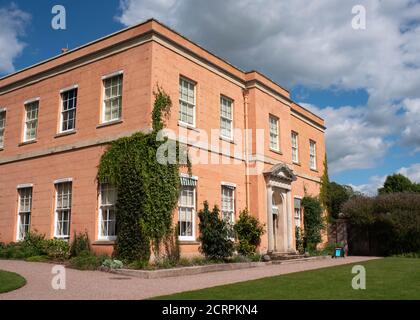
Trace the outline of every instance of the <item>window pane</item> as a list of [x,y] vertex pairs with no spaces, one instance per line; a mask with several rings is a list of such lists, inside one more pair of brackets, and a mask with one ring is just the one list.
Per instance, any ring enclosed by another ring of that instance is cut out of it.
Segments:
[[106,79],[103,81],[104,87],[104,121],[108,121],[117,120],[121,118],[122,103],[122,75],[118,75],[111,78]]
[[180,192],[179,202],[178,209],[178,215],[179,213],[178,219],[179,235],[186,237],[192,237],[193,235],[194,212],[195,210],[194,191],[194,187],[190,186],[182,186]]
[[38,121],[38,111],[39,103],[40,102],[36,101],[35,102],[29,103],[25,105],[25,141],[27,141],[32,140],[36,138],[37,125]]
[[30,225],[30,220],[32,201],[32,186],[27,188],[23,188],[18,190],[19,196],[18,222],[18,240],[24,239],[26,235],[29,231]]
[[62,131],[70,130],[75,129],[76,110],[77,102],[77,88],[62,93]]
[[61,237],[68,237],[69,235],[70,225],[71,209],[72,191],[71,193],[72,183],[70,182],[63,182],[65,183],[60,183],[56,185],[57,198],[56,201],[56,236]]
[[230,187],[224,186],[222,186],[222,202],[221,206],[222,210],[222,218],[226,221],[230,223],[234,223],[234,189]]
[[179,99],[180,97],[179,106],[179,120],[186,123],[193,125],[194,123],[194,119],[195,97],[195,84],[184,79],[180,78],[179,87]]

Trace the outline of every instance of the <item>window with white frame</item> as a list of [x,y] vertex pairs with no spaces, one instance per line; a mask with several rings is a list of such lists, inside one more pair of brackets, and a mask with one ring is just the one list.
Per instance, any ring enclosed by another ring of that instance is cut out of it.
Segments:
[[270,115],[269,118],[269,123],[270,143],[270,149],[277,151],[279,151],[279,127],[278,123],[279,121],[277,117]]
[[29,232],[30,228],[30,222],[32,203],[32,187],[27,187],[23,188],[19,188],[18,191],[19,196],[18,213],[18,224],[17,241],[22,240],[26,237]]
[[61,182],[55,184],[56,190],[56,199],[55,222],[55,237],[58,238],[68,239],[70,235],[71,208],[72,202],[72,182]]
[[301,225],[301,199],[299,198],[294,198],[294,212],[295,222],[295,226],[300,227]]
[[220,120],[221,132],[221,136],[230,139],[232,139],[233,124],[233,102],[231,99],[221,96],[220,101]]
[[113,76],[103,79],[104,92],[103,111],[103,117],[102,121],[105,122],[115,121],[121,119],[122,109],[122,95],[123,77],[122,73],[117,75]]
[[72,88],[74,89],[67,90],[61,93],[62,108],[61,111],[61,132],[65,132],[67,131],[74,130],[76,126],[76,117],[77,95],[78,91],[77,88]]
[[298,135],[296,132],[292,132],[291,134],[292,146],[292,160],[294,163],[298,163],[299,162],[298,147]]
[[234,197],[235,189],[233,186],[227,185],[222,185],[221,192],[221,206],[222,218],[227,222],[231,224],[233,224],[235,220],[235,214]]
[[0,147],[1,149],[4,145],[4,134],[6,122],[6,111],[4,110],[0,110]]
[[25,121],[24,140],[25,142],[35,140],[37,135],[38,119],[39,101],[34,101],[26,104],[25,105]]
[[115,208],[117,197],[117,192],[116,188],[112,185],[107,183],[100,184],[100,199],[99,222],[99,233],[98,238],[102,240],[116,240],[116,215]]
[[[195,181],[192,181],[192,183],[184,183],[181,187],[178,205],[178,211],[179,215],[178,220],[179,235],[179,239],[189,241],[195,240],[194,236],[195,236],[194,224],[195,220]],[[192,180],[191,178],[187,180]]]
[[310,140],[310,168],[314,170],[316,170],[316,142],[312,140]]
[[188,125],[195,126],[195,83],[194,83],[183,78],[180,78],[179,83],[179,121]]

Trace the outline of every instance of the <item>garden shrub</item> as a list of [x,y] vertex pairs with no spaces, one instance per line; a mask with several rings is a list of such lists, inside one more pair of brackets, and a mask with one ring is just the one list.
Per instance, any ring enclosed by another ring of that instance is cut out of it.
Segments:
[[304,244],[302,232],[301,228],[299,226],[295,226],[295,233],[296,245],[296,249],[299,253],[303,253],[304,251]]
[[357,241],[368,243],[369,254],[382,255],[390,255],[407,253],[420,251],[420,194],[414,193],[392,193],[390,194],[384,194],[371,198],[363,196],[352,197],[343,207],[343,211],[351,226],[352,232],[355,236],[349,240],[349,247]]
[[321,242],[321,232],[325,226],[323,217],[322,216],[322,208],[319,199],[313,197],[305,196],[302,200],[301,204],[304,209],[304,245],[305,249],[312,250],[316,248],[317,244]]
[[264,225],[261,224],[258,219],[250,215],[247,208],[240,213],[238,220],[234,226],[234,230],[237,238],[238,239],[237,250],[240,254],[246,256],[254,254],[261,241],[261,237],[264,233]]
[[70,248],[68,242],[65,241],[60,239],[48,239],[50,240],[45,240],[44,244],[45,252],[47,255],[49,257],[56,260],[64,260],[70,257]]
[[203,209],[199,211],[198,215],[200,221],[199,225],[200,235],[199,239],[201,243],[200,250],[205,256],[206,258],[219,260],[226,259],[232,255],[234,248],[233,242],[230,238],[231,230],[228,224],[224,220],[220,218],[218,206],[214,206],[212,211],[209,210],[209,206],[207,201],[205,201]]
[[83,270],[96,270],[100,267],[101,267],[104,261],[109,258],[107,255],[101,255],[97,256],[88,252],[80,252],[82,253],[78,256],[74,257],[69,260],[69,266],[76,269]]
[[102,263],[102,267],[104,267],[108,269],[121,269],[123,266],[123,262],[119,260],[113,259],[105,259]]
[[83,233],[76,233],[75,231],[74,235],[73,240],[70,247],[70,256],[73,257],[78,256],[83,252],[89,252],[93,251],[91,249],[90,240],[87,232]]

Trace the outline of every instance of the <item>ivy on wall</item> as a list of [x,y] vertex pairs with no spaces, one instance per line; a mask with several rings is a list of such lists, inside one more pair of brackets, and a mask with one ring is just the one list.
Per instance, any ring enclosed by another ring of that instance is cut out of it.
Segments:
[[[111,183],[116,187],[118,196],[116,206],[117,230],[117,239],[115,243],[115,255],[127,261],[149,260],[151,244],[158,253],[162,241],[172,232],[173,228],[172,214],[177,205],[180,184],[179,173],[180,163],[178,158],[172,163],[161,164],[156,160],[159,147],[168,142],[168,138],[161,138],[160,130],[164,128],[164,119],[169,116],[172,104],[169,96],[158,86],[157,92],[154,92],[155,100],[152,115],[153,130],[149,133],[138,132],[129,137],[123,137],[111,143],[106,152],[102,155],[98,171],[98,181]],[[184,153],[178,142],[174,142],[177,155]]]

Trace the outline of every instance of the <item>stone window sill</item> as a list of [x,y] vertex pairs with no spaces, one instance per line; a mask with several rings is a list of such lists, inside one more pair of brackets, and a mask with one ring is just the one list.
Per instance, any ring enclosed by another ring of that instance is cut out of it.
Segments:
[[71,130],[67,131],[58,133],[53,137],[56,138],[57,138],[70,135],[78,133],[77,132],[77,130]]
[[220,136],[219,139],[226,142],[236,145],[236,144],[233,139],[224,137],[222,136]]
[[117,119],[119,120],[115,120],[107,122],[102,123],[97,125],[96,127],[97,129],[105,127],[114,125],[118,124],[123,123],[123,120],[121,119]]
[[181,127],[191,130],[198,132],[200,131],[195,127],[196,126],[191,125],[178,121],[178,126]]
[[19,143],[18,147],[19,145],[19,147],[22,146],[33,144],[37,142],[36,138],[35,140],[26,141]]
[[279,150],[275,150],[270,148],[270,151],[279,155],[283,155],[283,153]]

